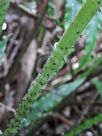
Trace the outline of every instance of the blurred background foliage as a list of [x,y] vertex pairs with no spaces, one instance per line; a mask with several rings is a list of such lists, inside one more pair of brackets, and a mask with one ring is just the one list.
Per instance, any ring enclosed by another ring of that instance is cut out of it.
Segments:
[[[9,121],[15,113],[15,109],[17,108],[28,88],[31,82],[37,75],[43,67],[47,59],[55,47],[55,43],[59,40],[63,33],[65,31],[72,21],[85,1],[83,0],[63,0],[65,1],[58,0],[48,0],[48,7],[46,11],[42,17],[44,19],[36,26],[35,26],[37,18],[38,18],[42,11],[42,5],[46,1],[41,2],[40,0],[36,1],[26,0],[16,0],[16,4],[11,3],[7,12],[8,2],[0,6],[2,12],[0,15],[0,27],[3,20],[2,16],[5,17],[4,23],[0,35],[0,97],[0,126],[1,132],[6,128]],[[31,112],[27,116],[26,118],[22,119],[20,128],[22,128],[18,135],[31,136],[61,136],[65,133],[69,131],[78,124],[102,112],[102,101],[101,97],[102,93],[102,55],[102,14],[101,7],[94,17],[88,25],[73,48],[70,48],[71,52],[63,67],[49,83],[43,93],[39,98],[32,106]],[[95,125],[79,134],[81,136],[91,136],[102,135],[102,123]],[[34,26],[38,28],[38,30],[35,29]]]

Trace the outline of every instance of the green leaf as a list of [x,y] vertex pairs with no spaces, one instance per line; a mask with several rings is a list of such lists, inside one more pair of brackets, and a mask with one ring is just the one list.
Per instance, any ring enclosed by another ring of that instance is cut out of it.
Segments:
[[94,85],[101,96],[102,96],[102,83],[98,80],[96,79],[92,79],[94,80],[91,80]]
[[0,0],[0,32],[2,30],[2,26],[4,19],[6,13],[9,6],[9,0]]
[[48,15],[50,16],[54,16],[54,6],[52,1],[50,0],[48,0]]
[[[85,51],[85,55],[81,58],[79,66],[77,70],[80,71],[82,68],[87,66],[92,60],[91,56],[94,49],[95,49],[97,41],[99,37],[99,33],[101,30],[102,16],[102,12],[98,11],[97,13],[86,28],[83,33],[86,34],[86,40]],[[76,14],[82,5],[85,1],[83,0],[65,0],[67,1],[66,8],[67,13],[66,11],[65,24],[65,28],[68,28],[66,27],[68,23],[69,25],[73,19],[76,15]]]
[[1,65],[3,57],[4,57],[4,54],[6,46],[8,39],[7,35],[6,37],[5,35],[2,39],[2,41],[0,41],[0,65]]
[[87,37],[86,41],[86,45],[85,52],[86,50],[86,55],[83,57],[82,58],[80,62],[80,64],[78,70],[80,70],[84,67],[88,65],[92,60],[91,56],[93,51],[96,47],[97,41],[99,37],[99,33],[101,30],[102,17],[102,13],[101,12],[97,12],[97,13],[94,17],[90,23],[87,27],[85,31],[86,35],[86,39]]
[[64,26],[66,30],[70,24],[75,16],[76,16],[76,14],[79,10],[83,3],[83,0],[66,0],[66,11],[65,15]]
[[82,78],[79,78],[74,81],[68,84],[63,85],[59,87],[55,90],[52,90],[47,94],[41,98],[36,102],[33,104],[31,112],[28,113],[30,114],[28,114],[26,119],[23,119],[21,123],[21,127],[26,127],[33,122],[34,122],[42,118],[43,118],[43,117],[45,113],[49,114],[47,113],[52,112],[55,107],[57,107],[57,105],[61,103],[61,100],[62,102],[64,98],[65,100],[65,96],[66,97],[71,93],[74,91],[84,82],[85,78],[81,79]]
[[82,123],[75,127],[68,133],[63,136],[76,136],[81,132],[92,127],[93,125],[97,125],[97,124],[102,122],[102,114],[100,114],[92,118],[88,119],[83,123]]

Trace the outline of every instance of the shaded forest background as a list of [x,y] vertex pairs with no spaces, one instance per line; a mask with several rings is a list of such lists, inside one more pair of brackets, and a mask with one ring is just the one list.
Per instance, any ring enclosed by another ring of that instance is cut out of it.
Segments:
[[[0,38],[4,35],[8,35],[9,38],[5,49],[5,53],[0,67],[0,128],[2,132],[7,126],[10,120],[13,116],[23,97],[26,93],[32,81],[41,71],[44,65],[54,48],[56,48],[56,42],[58,42],[66,28],[70,22],[67,18],[72,18],[68,16],[74,16],[76,9],[79,9],[79,5],[73,5],[73,15],[69,15],[71,13],[67,7],[67,0],[55,0],[49,1],[49,4],[47,6],[47,0],[38,0],[36,5],[34,1],[28,0],[15,0],[16,2],[24,5],[24,7],[18,5],[14,3],[11,3],[9,8],[5,17],[5,21],[3,30],[0,34]],[[41,97],[45,96],[47,92],[51,91],[55,91],[54,93],[60,97],[60,94],[57,92],[61,89],[65,89],[66,85],[70,84],[70,88],[68,85],[69,92],[74,87],[74,92],[64,98],[62,102],[53,109],[53,112],[50,112],[44,115],[43,119],[36,125],[34,124],[26,125],[26,128],[21,130],[17,136],[61,136],[75,126],[88,118],[93,117],[98,114],[102,112],[102,100],[101,96],[102,92],[102,64],[102,60],[101,56],[102,50],[102,31],[101,24],[96,19],[93,23],[92,27],[82,34],[71,51],[71,52],[67,60],[65,60],[65,64],[64,66],[49,83],[41,96]],[[102,135],[102,123],[95,125],[89,129],[84,132],[80,133],[80,136],[93,136]],[[77,78],[82,76],[85,80],[81,83],[77,82]],[[69,0],[69,4],[73,4],[73,1]],[[87,43],[91,46],[86,47]],[[96,29],[93,28],[97,25]],[[57,99],[54,95],[53,98]],[[51,104],[50,100],[47,101]]]

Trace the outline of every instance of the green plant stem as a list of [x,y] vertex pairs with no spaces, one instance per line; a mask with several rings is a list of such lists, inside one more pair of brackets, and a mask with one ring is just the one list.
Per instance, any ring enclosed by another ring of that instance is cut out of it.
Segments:
[[0,0],[0,32],[2,30],[2,26],[4,19],[6,13],[9,6],[9,0]]
[[97,116],[87,120],[83,123],[72,129],[70,133],[69,131],[69,133],[64,135],[65,136],[76,136],[81,132],[84,130],[91,128],[92,126],[97,124],[101,122],[102,122],[102,114],[101,114],[97,115]]
[[27,94],[24,97],[22,101],[22,102],[17,110],[16,114],[14,118],[10,123],[8,127],[4,132],[3,136],[12,136],[16,134],[19,129],[20,124],[23,117],[26,117],[27,113],[29,112],[32,105],[36,100],[37,102],[38,97],[41,95],[42,91],[46,86],[48,82],[59,70],[64,64],[66,59],[69,54],[69,51],[75,43],[76,41],[79,37],[81,33],[82,33],[86,26],[95,14],[97,10],[98,10],[102,3],[102,0],[87,0],[83,6],[82,7],[78,14],[70,25],[69,27],[62,37],[58,44],[56,48],[53,52],[51,56],[49,58],[42,71],[37,77],[35,81],[33,81],[29,89]]

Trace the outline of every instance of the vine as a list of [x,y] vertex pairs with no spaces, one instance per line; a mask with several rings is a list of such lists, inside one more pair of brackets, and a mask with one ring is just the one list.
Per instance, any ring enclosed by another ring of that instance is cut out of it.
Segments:
[[57,45],[56,49],[54,50],[52,54],[49,58],[42,71],[37,77],[35,81],[33,81],[28,91],[28,92],[24,97],[22,101],[22,102],[17,110],[15,117],[11,121],[11,122],[8,127],[4,132],[3,136],[8,136],[12,135],[12,136],[16,134],[19,129],[20,124],[23,117],[26,117],[27,113],[29,112],[33,102],[37,101],[38,98],[47,84],[49,80],[53,77],[64,64],[66,59],[69,54],[69,51],[75,43],[78,38],[79,38],[81,33],[82,33],[86,26],[95,14],[97,10],[98,10],[102,3],[102,0],[86,0],[86,1],[71,24],[70,25],[67,30],[62,37]]

